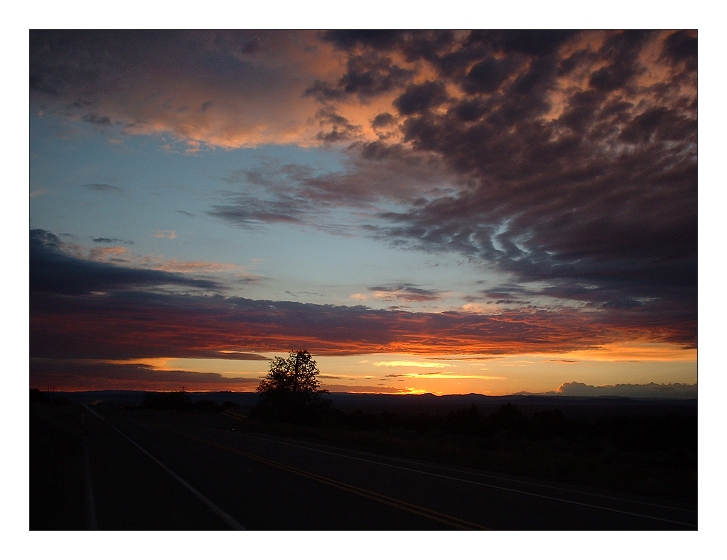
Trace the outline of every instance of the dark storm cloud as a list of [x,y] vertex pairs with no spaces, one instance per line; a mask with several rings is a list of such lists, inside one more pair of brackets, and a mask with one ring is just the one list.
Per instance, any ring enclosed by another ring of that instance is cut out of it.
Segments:
[[388,112],[386,113],[382,113],[376,116],[372,121],[372,126],[375,128],[384,128],[390,126],[396,122],[395,117]]
[[[415,31],[380,30],[345,30],[343,31],[327,31],[321,34],[324,40],[332,43],[338,48],[345,51],[352,51],[356,49],[370,49],[383,52],[399,49],[411,60],[423,59],[433,62],[445,56],[454,54],[451,49],[455,39],[455,32],[447,30]],[[486,52],[497,52],[509,54],[518,53],[530,55],[547,55],[557,50],[561,45],[575,36],[577,32],[570,30],[513,30],[509,31],[474,31],[469,33],[457,50],[460,55]],[[454,58],[449,56],[450,61]]]
[[305,90],[304,95],[313,97],[321,102],[327,102],[344,99],[346,95],[344,91],[333,85],[325,81],[317,80],[310,87]]
[[357,57],[349,57],[347,70],[338,85],[348,94],[355,93],[363,100],[379,94],[386,93],[404,85],[408,80],[414,76],[414,71],[404,69],[392,63],[391,59],[370,54]]
[[513,70],[513,63],[506,58],[501,62],[489,55],[486,59],[474,64],[467,74],[463,81],[463,85],[465,92],[469,94],[484,93],[491,93],[496,91]]
[[692,69],[696,69],[698,48],[697,44],[698,42],[696,36],[686,31],[675,31],[665,40],[663,49],[662,56],[676,62],[685,61],[690,65]]
[[409,115],[426,112],[443,104],[447,97],[445,86],[442,82],[425,82],[424,84],[409,86],[404,93],[395,100],[394,105],[398,110],[401,115]]
[[262,47],[261,41],[258,39],[251,39],[244,44],[240,49],[243,54],[253,55],[261,51]]
[[357,95],[359,99],[365,101],[375,96],[383,94],[404,86],[414,75],[415,71],[405,69],[393,63],[390,58],[372,52],[361,56],[352,56],[348,59],[346,72],[340,79],[335,86],[323,81],[317,81],[305,91],[305,95],[312,96],[321,101],[330,101],[339,100],[351,95]]
[[402,46],[402,50],[408,60],[426,60],[432,62],[437,61],[442,52],[446,52],[454,41],[455,33],[450,30],[431,30],[429,31],[417,31],[410,34],[407,41]]
[[400,39],[402,32],[394,30],[385,30],[381,29],[373,30],[340,30],[326,31],[322,33],[322,38],[326,41],[333,43],[339,48],[344,50],[348,50],[357,46],[370,47],[380,50],[388,50],[393,48]]
[[340,115],[336,114],[334,110],[330,108],[325,108],[318,111],[315,117],[321,126],[328,129],[328,131],[323,131],[317,134],[317,139],[326,143],[334,143],[338,142],[351,141],[357,138],[361,135],[361,126],[352,124],[348,119]]
[[215,282],[188,277],[180,274],[154,270],[131,268],[103,263],[72,256],[63,250],[62,243],[58,237],[51,233],[41,229],[30,230],[29,264],[30,268],[30,293],[39,292],[57,294],[85,294],[110,290],[121,290],[133,288],[153,288],[168,285],[173,285],[199,289],[218,291],[221,286]]
[[645,111],[632,120],[621,132],[619,139],[634,144],[639,144],[651,141],[680,141],[694,135],[694,122],[682,116],[679,112],[661,107],[656,107]]
[[[510,273],[516,283],[541,283],[543,287],[499,301],[541,296],[576,300],[631,321],[637,309],[645,321],[680,324],[680,336],[696,341],[697,233],[697,160],[696,72],[696,32],[588,32],[554,31],[514,32],[472,32],[424,50],[419,32],[399,34],[384,46],[391,57],[395,48],[410,59],[430,61],[439,76],[405,88],[394,102],[405,143],[422,153],[437,154],[466,187],[397,212],[379,215],[387,224],[370,224],[369,229],[376,237],[430,251],[456,251]],[[363,55],[368,47],[364,41],[335,42],[339,47]],[[462,88],[464,95],[446,98],[444,85],[452,83]],[[382,159],[394,151],[391,143],[386,151],[367,149]],[[652,77],[658,75],[669,77],[659,82]]]
[[632,84],[633,79],[647,70],[639,60],[639,56],[651,34],[649,31],[630,30],[609,35],[600,50],[596,53],[596,57],[607,64],[590,74],[589,85],[593,88],[600,91],[611,91]]
[[558,49],[561,45],[575,36],[577,32],[572,30],[511,30],[513,31],[474,32],[471,39],[473,42],[479,40],[485,43],[490,43],[494,49],[506,53],[518,52],[530,55],[549,55]]

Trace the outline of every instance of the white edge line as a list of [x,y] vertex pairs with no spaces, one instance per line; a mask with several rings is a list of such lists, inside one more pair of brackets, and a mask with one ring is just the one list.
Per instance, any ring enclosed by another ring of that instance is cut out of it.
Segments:
[[[662,509],[667,509],[689,513],[696,514],[698,510],[626,498],[619,496],[609,495],[570,488],[563,486],[558,486],[503,476],[490,472],[474,472],[447,465],[428,463],[411,459],[383,455],[359,450],[354,451],[361,455],[367,455],[385,460],[411,464],[454,472],[462,473],[475,476],[480,476],[503,481],[549,489],[616,501],[624,502]],[[241,435],[290,446],[298,447],[362,461],[372,462],[376,464],[388,465],[396,468],[414,470],[408,467],[386,463],[382,463],[361,457],[353,456],[326,450],[318,447],[308,447],[273,438],[265,438],[247,433],[235,431]],[[318,444],[331,448],[336,448],[331,444]],[[427,473],[433,476],[447,476],[434,473]]]
[[183,479],[146,450],[139,445],[97,412],[84,403],[83,405],[87,410],[110,426],[145,454],[194,495],[231,527],[236,530],[247,530],[233,518],[212,502],[200,492]]
[[86,436],[83,436],[84,448],[84,457],[86,477],[86,495],[87,517],[87,530],[98,530],[97,522],[91,476],[90,464],[88,448]]
[[[241,435],[274,443],[296,447],[356,460],[431,476],[497,489],[570,504],[613,512],[621,514],[681,525],[696,528],[697,526],[691,523],[658,517],[592,504],[551,496],[480,482],[410,468],[376,461],[329,451],[314,448],[297,444],[265,438],[258,436],[236,432]],[[567,489],[561,489],[565,491],[570,491]]]

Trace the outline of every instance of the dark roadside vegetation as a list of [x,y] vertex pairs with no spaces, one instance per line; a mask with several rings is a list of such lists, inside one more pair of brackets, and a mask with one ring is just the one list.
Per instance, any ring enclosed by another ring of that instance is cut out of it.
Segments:
[[37,389],[30,389],[29,445],[29,530],[86,530],[85,476],[83,423],[80,407],[64,395],[46,394]]
[[384,454],[575,485],[581,485],[640,496],[652,496],[697,505],[697,402],[597,398],[570,400],[558,397],[533,400],[513,398],[514,402],[501,398],[463,406],[466,395],[452,401],[458,407],[447,410],[443,398],[407,396],[384,399],[361,395],[357,400],[341,399],[341,409],[334,404],[335,395],[312,400],[269,400],[256,395],[235,393],[195,394],[176,392],[172,393],[146,393],[139,403],[122,405],[131,415],[136,410],[163,411],[185,421],[198,421],[221,428],[258,432]]
[[554,401],[549,407],[525,415],[514,403],[506,402],[492,413],[484,413],[475,405],[439,413],[422,412],[406,414],[386,411],[370,414],[359,409],[346,413],[332,406],[331,401],[325,399],[304,407],[273,409],[255,406],[247,419],[239,421],[240,428],[267,431],[387,454],[546,480],[598,487],[639,495],[664,497],[692,504],[697,502],[697,407],[673,413],[668,406],[652,406],[627,412],[610,413],[601,406],[598,413],[589,414],[581,407],[578,414],[567,417]]

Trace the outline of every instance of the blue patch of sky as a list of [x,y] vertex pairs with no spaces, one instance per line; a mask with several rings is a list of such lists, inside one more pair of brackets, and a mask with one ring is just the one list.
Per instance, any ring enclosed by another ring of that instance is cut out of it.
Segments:
[[[483,269],[452,254],[436,254],[395,247],[370,237],[359,227],[373,217],[357,209],[332,205],[318,212],[309,206],[304,220],[297,224],[260,222],[253,227],[236,227],[234,223],[209,214],[215,205],[232,203],[241,192],[253,197],[266,197],[266,188],[251,186],[244,171],[270,168],[272,182],[285,181],[285,174],[278,173],[281,165],[308,166],[314,175],[345,172],[345,160],[338,151],[275,146],[230,150],[205,148],[194,154],[184,153],[177,144],[165,150],[166,138],[149,136],[105,135],[88,123],[76,122],[70,128],[51,116],[30,116],[31,191],[40,192],[30,201],[30,226],[61,234],[70,234],[73,242],[86,247],[94,246],[93,238],[110,238],[134,243],[128,247],[136,256],[156,256],[158,260],[203,261],[234,264],[244,268],[222,273],[230,288],[230,294],[253,298],[344,304],[362,304],[378,307],[397,305],[420,309],[462,306],[462,297],[482,288]],[[370,287],[407,284],[442,293],[442,300],[422,302],[374,298]],[[257,283],[238,281],[247,274],[261,278]],[[284,182],[276,184],[284,193],[288,187]],[[363,294],[366,299],[350,299],[353,294]],[[274,202],[279,193],[269,197]]]

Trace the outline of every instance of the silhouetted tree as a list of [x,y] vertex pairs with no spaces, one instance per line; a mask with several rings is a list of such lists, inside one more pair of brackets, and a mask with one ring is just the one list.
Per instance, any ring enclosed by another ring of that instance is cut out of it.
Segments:
[[259,404],[251,411],[251,415],[264,418],[309,423],[316,423],[318,418],[330,408],[330,402],[320,398],[329,391],[320,389],[320,382],[317,377],[320,373],[317,364],[306,350],[290,352],[289,358],[285,358],[276,356],[270,363],[269,373],[259,384],[257,391],[260,396]]
[[300,350],[296,352],[290,352],[288,359],[277,356],[270,363],[269,373],[261,382],[256,391],[263,395],[278,393],[295,395],[303,400],[310,400],[315,398],[321,393],[328,392],[320,390],[320,383],[317,377],[320,373],[316,363],[312,358],[310,353],[305,350]]
[[520,432],[528,421],[515,404],[507,403],[496,412],[486,418],[486,422],[490,429],[497,431],[504,430],[515,433]]

